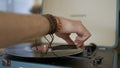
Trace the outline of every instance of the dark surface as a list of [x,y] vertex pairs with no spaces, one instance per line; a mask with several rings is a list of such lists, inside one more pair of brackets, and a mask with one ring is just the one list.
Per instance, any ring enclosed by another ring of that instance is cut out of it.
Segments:
[[118,56],[118,68],[120,68],[120,53]]
[[[81,55],[80,54],[66,57],[47,58],[48,59],[35,58],[31,59],[33,58],[29,58],[21,57],[23,58],[20,57],[8,56],[9,59],[13,60],[27,62],[35,63],[39,64],[37,63],[47,64],[61,66],[69,67],[74,68],[113,68],[113,64],[114,50],[104,50],[106,51],[102,50],[97,50],[97,52],[95,56],[94,55],[91,59],[83,58],[85,57],[80,57]],[[90,62],[93,60],[97,57],[99,57],[97,56],[103,57],[102,63],[96,66],[95,66]]]

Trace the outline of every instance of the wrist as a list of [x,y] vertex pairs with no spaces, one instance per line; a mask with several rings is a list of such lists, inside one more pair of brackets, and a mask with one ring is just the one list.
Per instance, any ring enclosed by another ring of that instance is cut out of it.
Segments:
[[57,32],[59,32],[60,31],[62,27],[62,23],[60,18],[55,16],[57,23],[56,33]]
[[55,16],[48,14],[44,15],[42,15],[48,19],[50,26],[48,34],[52,34],[59,31],[61,28],[61,22],[59,18]]
[[56,32],[57,30],[57,21],[55,17],[49,14],[46,14],[42,16],[46,17],[49,22],[50,26],[48,33],[48,34],[52,34]]

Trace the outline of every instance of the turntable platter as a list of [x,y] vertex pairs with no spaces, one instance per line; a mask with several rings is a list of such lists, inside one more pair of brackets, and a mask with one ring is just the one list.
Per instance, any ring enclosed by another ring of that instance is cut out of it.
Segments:
[[[38,51],[36,51],[32,48],[34,44],[30,43],[21,43],[23,44],[19,44],[8,48],[7,47],[5,51],[6,53],[6,54],[14,56],[24,57],[35,58],[49,58],[60,57],[72,55],[80,53],[83,51],[81,48],[69,48],[73,46],[69,45],[62,45],[58,47],[56,47],[56,45],[59,45],[57,44],[56,43],[54,47],[54,43],[53,45],[53,49],[55,50],[49,51],[46,53],[42,53]],[[59,49],[60,48],[62,49]]]

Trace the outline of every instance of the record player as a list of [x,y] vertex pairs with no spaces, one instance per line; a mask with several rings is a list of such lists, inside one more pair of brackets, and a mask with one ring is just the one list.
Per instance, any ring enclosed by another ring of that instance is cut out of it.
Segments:
[[[92,35],[90,39],[85,42],[85,47],[83,48],[77,48],[73,45],[68,45],[61,39],[55,36],[55,39],[52,45],[52,48],[48,49],[47,54],[44,50],[37,52],[34,48],[36,44],[35,44],[31,43],[23,43],[15,45],[16,46],[9,47],[5,49],[5,53],[1,56],[0,57],[0,68],[30,68],[28,67],[35,68],[117,68],[117,53],[115,49],[118,43],[118,0],[91,0],[67,0],[44,0],[43,2],[42,13],[45,14],[49,14],[49,13],[54,15],[59,16],[65,17],[70,19],[81,20],[83,23],[91,33]],[[41,42],[46,44],[37,44],[38,45],[43,47],[42,49],[46,48],[47,45],[45,40],[42,38],[41,37]],[[71,37],[74,41],[75,34],[72,34]]]

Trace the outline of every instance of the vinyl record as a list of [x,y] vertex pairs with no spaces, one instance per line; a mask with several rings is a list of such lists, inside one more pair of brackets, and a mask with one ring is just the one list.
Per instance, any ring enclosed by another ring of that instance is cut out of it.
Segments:
[[[48,51],[46,52],[43,50],[42,51],[38,50],[34,50],[34,44],[30,43],[23,43],[21,44],[15,45],[11,47],[7,48],[6,47],[5,53],[6,51],[6,54],[14,56],[24,57],[35,58],[49,58],[60,57],[72,55],[77,54],[82,52],[84,51],[80,48],[75,48],[75,46],[71,45],[66,45],[54,44],[52,45],[52,49],[48,49]],[[40,45],[38,46],[43,46],[41,45]],[[45,48],[41,48],[43,49]]]

